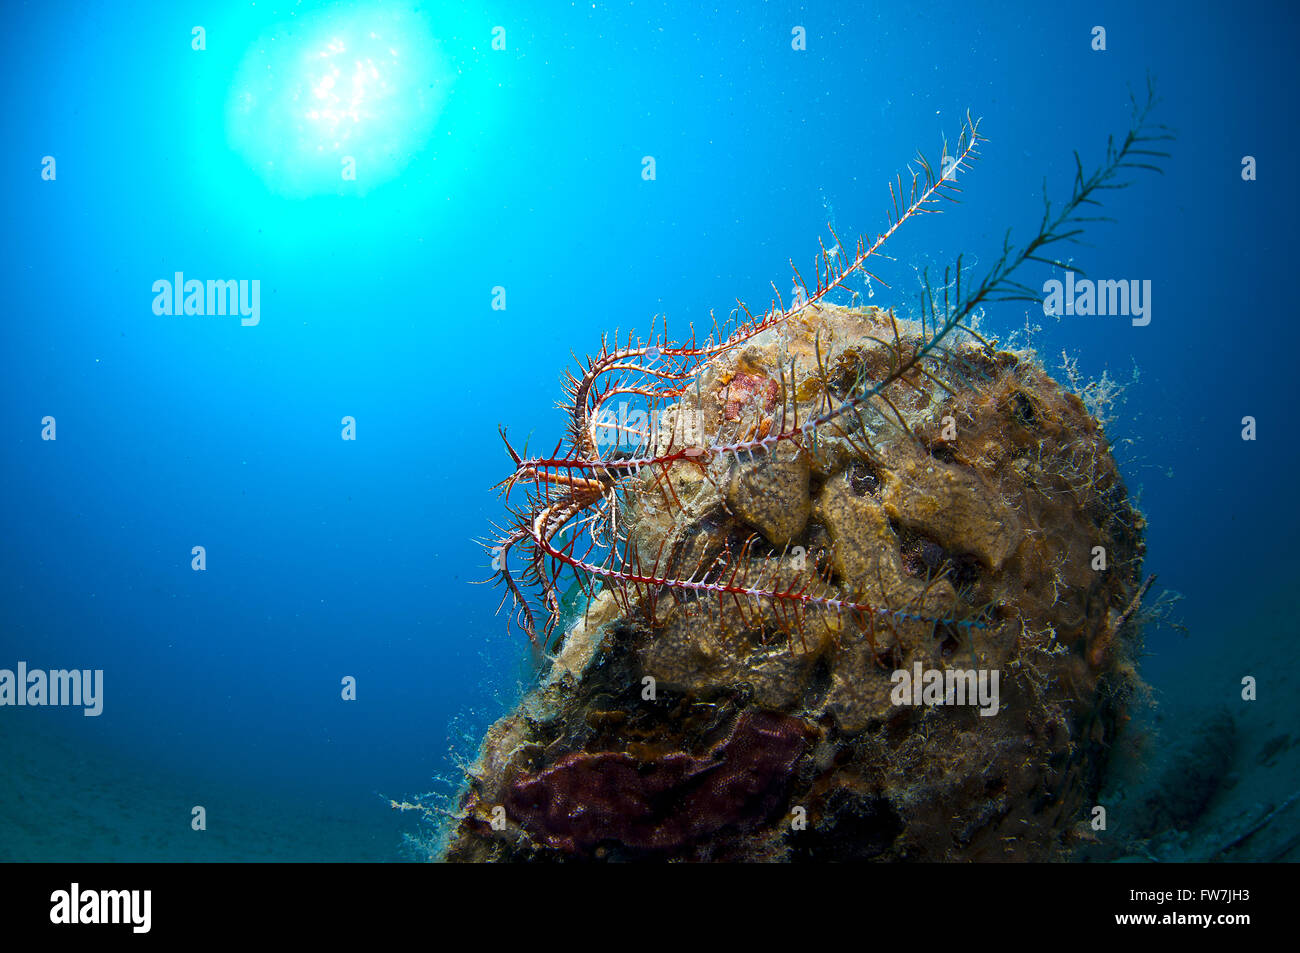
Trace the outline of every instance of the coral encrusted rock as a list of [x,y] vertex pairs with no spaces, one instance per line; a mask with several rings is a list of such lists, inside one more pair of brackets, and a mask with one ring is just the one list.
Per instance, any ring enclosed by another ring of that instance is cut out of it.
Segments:
[[[711,361],[669,414],[697,418],[714,446],[780,433],[862,395],[853,413],[755,453],[718,453],[682,460],[625,495],[619,515],[625,545],[659,576],[708,580],[721,555],[752,592],[719,595],[602,584],[569,632],[538,687],[488,732],[470,775],[444,856],[449,860],[1035,860],[1063,858],[1083,831],[1106,771],[1107,753],[1141,684],[1134,666],[1140,635],[1132,612],[1140,593],[1144,521],[1130,501],[1104,433],[1077,396],[1063,391],[1028,352],[1008,352],[972,336],[943,342],[918,368],[875,395],[869,387],[929,340],[925,329],[881,311],[819,304]],[[996,688],[995,704],[898,688],[918,673],[974,688],[979,678]],[[815,602],[794,607],[766,595],[794,577]],[[880,611],[837,611],[835,599]]]

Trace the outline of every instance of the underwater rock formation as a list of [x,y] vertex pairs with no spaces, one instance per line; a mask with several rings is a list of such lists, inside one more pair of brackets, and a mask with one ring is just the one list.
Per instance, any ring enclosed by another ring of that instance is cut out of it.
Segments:
[[821,247],[811,286],[794,269],[795,294],[708,336],[608,339],[565,380],[568,431],[548,457],[504,443],[516,469],[499,486],[511,517],[487,545],[514,624],[541,650],[556,650],[539,686],[489,730],[444,835],[447,860],[970,860],[1054,858],[1069,849],[1100,789],[1110,745],[1141,682],[1135,669],[1145,524],[1129,499],[1104,434],[1079,397],[1062,391],[1029,353],[1002,350],[975,327],[987,303],[1042,298],[1012,275],[1027,262],[1067,268],[1052,252],[1081,233],[1106,189],[1122,188],[1125,169],[1152,169],[1153,143],[1169,136],[1146,125],[1154,94],[1092,174],[1078,167],[1069,201],[1046,207],[1038,232],[1021,247],[1011,243],[978,281],[958,263],[934,283],[927,273],[915,319],[831,303],[902,225],[952,199],[984,141],[969,118],[954,151],[894,185],[888,227],[873,239]]
[[[812,445],[785,444],[770,454],[679,461],[670,468],[671,492],[646,470],[620,514],[636,563],[681,576],[728,553],[726,566],[767,591],[805,562],[811,591],[908,611],[856,617],[851,613],[819,612],[790,623],[777,599],[738,600],[653,593],[650,615],[607,585],[570,629],[544,683],[489,731],[462,803],[462,817],[444,856],[452,860],[556,859],[971,860],[1054,858],[1068,849],[1097,792],[1109,745],[1140,682],[1133,665],[1137,635],[1127,620],[1141,583],[1143,519],[1130,502],[1103,433],[1077,396],[1063,392],[1028,353],[1012,353],[970,340],[950,345]],[[877,309],[852,309],[819,303],[707,363],[673,411],[698,417],[722,440],[781,428],[781,413],[807,420],[926,341],[925,330]],[[969,704],[897,705],[896,672],[999,672],[996,714]],[[779,407],[764,380],[789,398]]]

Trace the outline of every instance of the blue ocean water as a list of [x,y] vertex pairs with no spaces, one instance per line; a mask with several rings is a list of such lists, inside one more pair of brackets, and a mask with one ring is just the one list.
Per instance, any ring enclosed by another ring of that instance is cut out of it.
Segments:
[[[831,219],[842,237],[884,228],[889,182],[921,150],[933,157],[971,111],[989,140],[957,206],[907,224],[889,244],[872,304],[914,305],[918,270],[965,256],[991,264],[1007,228],[1026,238],[1038,224],[1043,194],[1067,196],[1075,160],[1096,166],[1151,75],[1163,101],[1153,117],[1178,132],[1162,176],[1138,171],[1073,254],[1091,276],[1151,280],[1151,324],[1114,317],[1050,319],[1012,303],[989,310],[984,329],[1003,337],[1038,323],[1032,342],[1054,370],[1064,349],[1085,375],[1134,380],[1110,432],[1148,520],[1148,570],[1175,592],[1188,633],[1153,632],[1143,673],[1170,697],[1184,689],[1187,660],[1237,654],[1263,678],[1286,633],[1296,572],[1291,358],[1300,342],[1284,296],[1294,247],[1295,82],[1283,41],[1296,27],[1292,4],[1257,4],[1248,17],[1216,4],[747,4],[702,12],[676,3],[369,3],[7,3],[0,43],[8,70],[3,271],[12,298],[0,332],[0,667],[103,669],[103,711],[0,707],[5,777],[0,806],[0,859],[396,859],[414,820],[388,806],[457,771],[449,747],[499,714],[529,670],[528,648],[499,615],[481,539],[505,514],[492,486],[509,472],[497,425],[548,449],[561,435],[559,374],[611,331],[647,328],[655,314],[677,329],[790,289],[789,259],[810,264]],[[156,314],[176,277],[259,282],[256,316]],[[189,829],[193,805],[209,809],[205,841]],[[1231,701],[1243,669],[1227,667],[1218,689]],[[1257,418],[1258,440],[1241,439],[1244,416]],[[1242,180],[1244,156],[1256,157],[1258,180]]]

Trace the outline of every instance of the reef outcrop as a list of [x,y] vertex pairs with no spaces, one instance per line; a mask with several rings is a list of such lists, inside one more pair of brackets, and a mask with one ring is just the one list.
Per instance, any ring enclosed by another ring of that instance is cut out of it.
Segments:
[[[752,452],[704,454],[640,476],[618,511],[632,566],[656,566],[651,576],[708,580],[710,567],[725,564],[733,579],[754,580],[750,594],[600,585],[569,630],[538,687],[489,730],[473,766],[444,855],[447,860],[1020,860],[1061,858],[1084,829],[1105,772],[1107,752],[1141,683],[1134,664],[1140,636],[1132,612],[1142,591],[1143,518],[1130,500],[1102,429],[1078,397],[1063,390],[1028,352],[1011,352],[969,336],[946,344],[835,425]],[[789,430],[789,418],[811,420],[880,379],[930,340],[926,329],[874,308],[845,308],[821,302],[710,360],[663,418],[699,420],[715,446]],[[792,578],[815,600],[771,599]]]

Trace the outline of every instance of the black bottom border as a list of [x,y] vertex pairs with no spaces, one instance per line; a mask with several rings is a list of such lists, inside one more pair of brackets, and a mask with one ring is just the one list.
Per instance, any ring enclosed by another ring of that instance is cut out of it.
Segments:
[[[1292,903],[1276,865],[1193,864],[1031,865],[646,866],[578,867],[407,865],[241,864],[8,864],[3,870],[6,886],[0,893],[0,914],[8,940],[25,934],[43,940],[65,933],[93,943],[111,936],[132,941],[265,938],[369,940],[416,934],[432,942],[454,942],[462,929],[534,937],[541,932],[648,932],[670,942],[713,935],[733,942],[751,933],[771,943],[773,927],[813,930],[848,927],[873,941],[883,936],[939,940],[958,931],[969,940],[999,941],[1027,931],[1064,929],[1077,939],[1128,934],[1182,938],[1193,931],[1223,941],[1263,926],[1285,926],[1283,906]],[[124,923],[69,923],[75,895],[79,919],[118,906]],[[148,892],[148,930],[143,927],[144,891]]]

